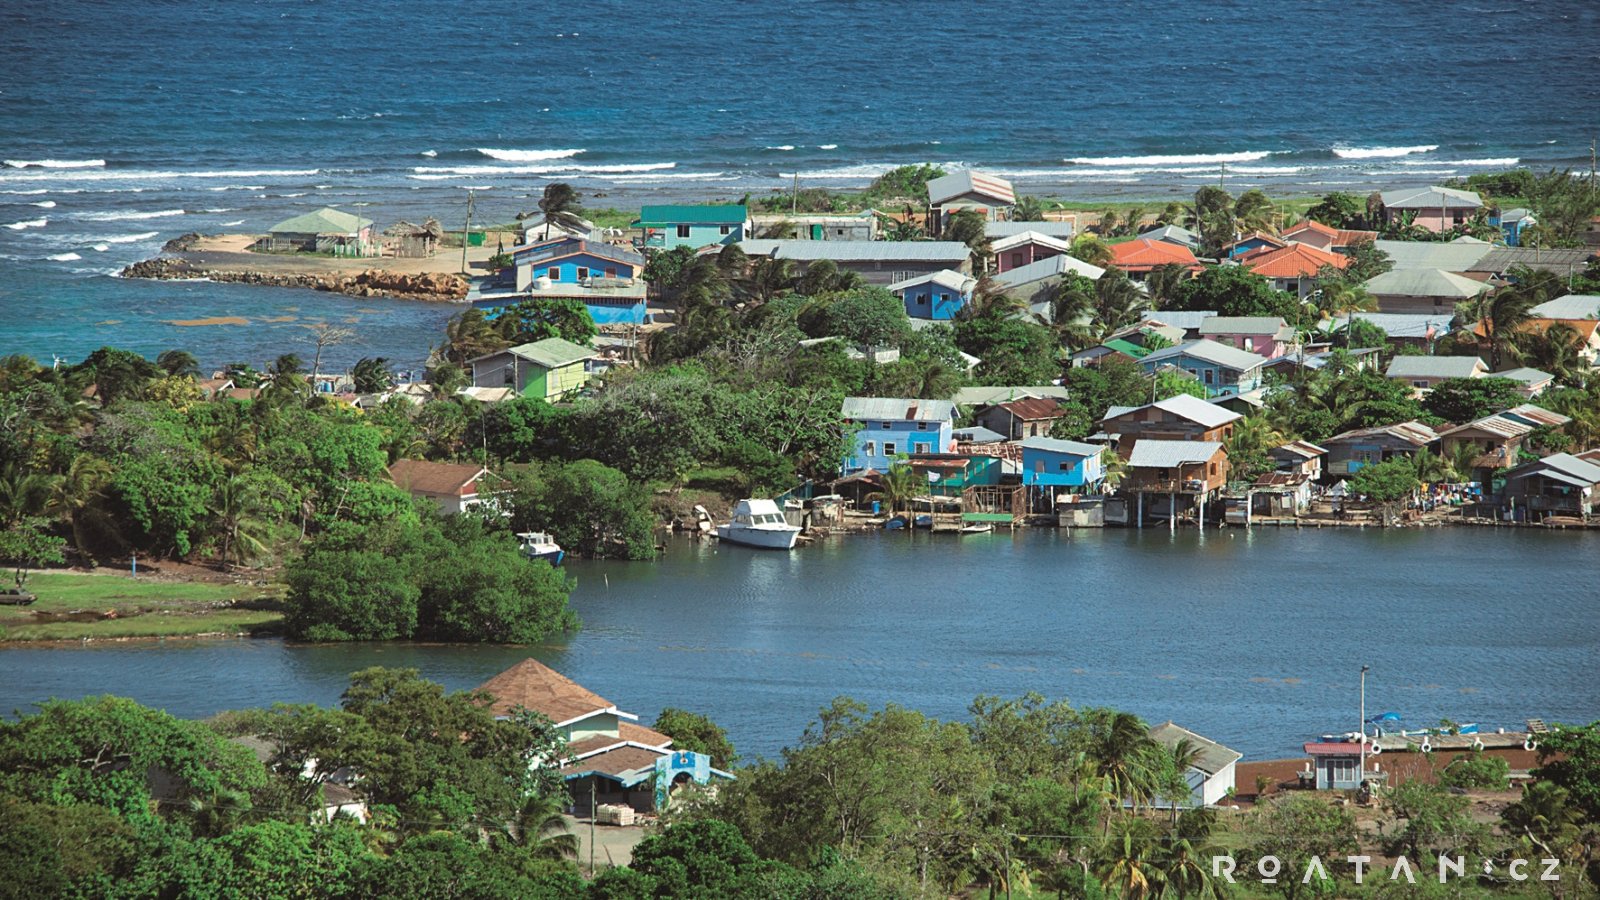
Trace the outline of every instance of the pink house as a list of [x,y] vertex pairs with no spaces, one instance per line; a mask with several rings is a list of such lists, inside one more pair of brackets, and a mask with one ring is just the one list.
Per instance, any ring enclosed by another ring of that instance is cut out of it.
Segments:
[[1269,360],[1278,358],[1294,352],[1298,345],[1295,332],[1281,317],[1262,316],[1236,317],[1214,316],[1203,320],[1200,329],[1201,337],[1261,356]]
[[1461,225],[1472,219],[1483,207],[1480,195],[1470,191],[1435,186],[1381,192],[1384,220],[1391,223],[1399,220],[1402,215],[1410,214],[1414,225],[1439,233]]
[[1045,259],[1065,254],[1070,247],[1066,241],[1034,231],[1025,231],[991,241],[991,249],[994,254],[995,274],[1003,273]]

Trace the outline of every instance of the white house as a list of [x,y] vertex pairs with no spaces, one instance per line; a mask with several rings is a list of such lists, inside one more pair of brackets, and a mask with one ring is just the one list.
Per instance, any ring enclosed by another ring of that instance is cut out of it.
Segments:
[[1178,747],[1185,740],[1196,752],[1193,762],[1184,773],[1193,793],[1187,806],[1214,806],[1224,801],[1235,786],[1235,767],[1242,754],[1168,721],[1151,729],[1149,737],[1170,751]]

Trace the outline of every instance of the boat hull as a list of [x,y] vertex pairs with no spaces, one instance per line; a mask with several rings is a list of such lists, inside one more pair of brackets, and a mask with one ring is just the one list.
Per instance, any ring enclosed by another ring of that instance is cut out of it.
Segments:
[[717,527],[716,532],[720,540],[727,542],[759,549],[789,550],[795,546],[799,533],[799,528],[777,528],[743,527],[732,525],[722,525]]

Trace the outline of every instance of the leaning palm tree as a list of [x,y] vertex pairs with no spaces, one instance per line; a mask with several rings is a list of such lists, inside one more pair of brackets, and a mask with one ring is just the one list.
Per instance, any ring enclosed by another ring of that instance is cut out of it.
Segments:
[[1092,320],[1095,309],[1095,296],[1093,283],[1082,277],[1067,277],[1049,286],[1039,297],[1043,308],[1031,316],[1035,322],[1050,329],[1057,339],[1059,345],[1077,346],[1089,343],[1088,323]]
[[941,237],[947,241],[965,243],[969,248],[973,271],[981,277],[988,272],[993,255],[991,240],[987,234],[985,217],[975,210],[963,209],[950,214],[945,224]]
[[1145,285],[1152,307],[1159,310],[1169,305],[1178,298],[1179,289],[1192,278],[1192,273],[1184,266],[1174,263],[1170,263],[1153,268],[1146,278]]
[[200,371],[197,359],[189,351],[174,349],[170,349],[161,352],[156,359],[156,365],[170,376],[185,376],[198,378]]
[[520,848],[525,855],[533,859],[554,860],[573,859],[578,856],[579,838],[571,832],[559,801],[553,797],[545,795],[534,795],[525,799],[512,820],[501,824],[499,829],[490,833],[491,844]]
[[59,477],[30,469],[13,462],[0,469],[0,526],[11,525],[27,517],[44,516],[53,511],[52,503],[56,495]]
[[1237,229],[1244,232],[1272,232],[1276,216],[1274,205],[1264,192],[1258,189],[1245,190],[1234,203],[1233,214]]
[[1017,196],[1015,205],[1012,210],[1012,220],[1022,222],[1035,222],[1044,221],[1046,203],[1037,196]]
[[1522,361],[1550,374],[1563,383],[1570,383],[1575,375],[1588,367],[1582,356],[1583,340],[1577,330],[1563,323],[1554,323],[1541,330],[1527,329],[1518,334],[1515,343],[1516,354]]
[[83,453],[73,458],[66,471],[55,483],[51,506],[61,511],[67,516],[74,546],[82,557],[89,558],[89,532],[112,535],[117,533],[111,515],[102,503],[106,498],[105,490],[113,475],[111,465],[102,458],[87,453]]
[[1127,476],[1129,469],[1127,462],[1114,450],[1108,446],[1101,451],[1101,460],[1103,479],[1104,484],[1114,493],[1116,488]]
[[1100,237],[1087,233],[1082,233],[1073,239],[1068,250],[1068,255],[1083,262],[1102,268],[1108,265],[1112,259],[1112,255],[1108,245]]
[[[544,220],[543,238],[549,239],[552,225],[570,229],[580,229],[583,225],[582,212],[579,195],[569,184],[554,181],[545,187],[538,203],[538,209]],[[531,217],[531,213],[522,213],[517,216],[518,221]]]
[[508,343],[496,330],[482,309],[475,308],[466,310],[450,318],[446,324],[446,337],[440,353],[451,363],[464,364],[469,360],[504,348]]
[[1090,728],[1088,753],[1095,764],[1097,773],[1105,779],[1115,796],[1130,803],[1137,809],[1151,797],[1152,763],[1160,746],[1150,737],[1145,723],[1132,713],[1101,709],[1093,714]]

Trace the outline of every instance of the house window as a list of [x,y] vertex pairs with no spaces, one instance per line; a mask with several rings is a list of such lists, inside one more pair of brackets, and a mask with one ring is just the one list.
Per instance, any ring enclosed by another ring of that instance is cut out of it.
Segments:
[[876,442],[869,440],[864,442],[863,449],[863,454],[868,457],[876,455]]
[[927,423],[918,421],[917,426],[917,431],[927,431]]
[[720,227],[720,235],[726,236],[732,233],[732,226],[728,225],[724,225]]
[[1443,307],[1442,298],[1436,296],[1433,300],[1433,305],[1436,307]]
[[1169,479],[1169,469],[1157,469],[1157,481],[1165,481]]
[[1073,468],[1073,464],[1069,461],[1064,461],[1059,463],[1059,471],[1064,472],[1070,472]]
[[1243,349],[1248,352],[1254,352],[1254,341],[1253,337],[1247,337],[1249,336],[1243,338]]
[[1425,389],[1429,387],[1428,381],[1415,380],[1411,382],[1413,387],[1421,389]]
[[892,423],[885,422],[881,424],[882,430],[891,430],[893,426]]
[[503,385],[508,386],[515,387],[515,378],[514,367],[507,365],[503,370]]
[[589,278],[589,269],[586,267],[578,267],[576,270],[576,274],[577,280],[582,281]]
[[893,442],[884,442],[884,455],[887,457],[892,457],[896,455],[896,444]]
[[1335,783],[1347,783],[1356,781],[1357,760],[1348,758],[1333,758],[1328,760],[1328,770],[1330,779]]
[[917,305],[927,305],[929,298],[929,294],[917,294]]
[[606,267],[605,272],[605,278],[614,279],[618,277],[618,271],[616,267]]
[[1216,463],[1209,463],[1209,474],[1214,477],[1217,473],[1217,467]]
[[545,274],[548,279],[553,282],[560,281],[560,271],[559,267],[551,267],[545,270]]
[[1214,384],[1215,380],[1215,371],[1207,369],[1203,373],[1204,383],[1208,385]]
[[930,443],[922,442],[918,442],[913,445],[914,451],[916,453],[928,453],[932,452],[932,446]]
[[678,225],[676,228],[676,236],[679,238],[689,238],[690,236],[691,229],[689,225]]
[[894,270],[890,272],[890,283],[909,280],[914,277],[918,273],[908,270]]

